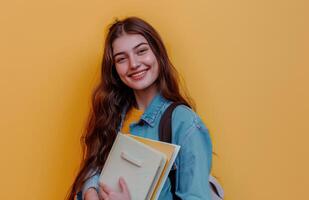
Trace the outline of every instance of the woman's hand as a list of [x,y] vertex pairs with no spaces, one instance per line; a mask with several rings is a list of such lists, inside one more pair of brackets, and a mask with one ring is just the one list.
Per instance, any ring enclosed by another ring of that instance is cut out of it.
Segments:
[[108,186],[104,184],[100,184],[99,191],[99,193],[103,200],[131,200],[130,194],[127,186],[125,181],[121,176],[119,180],[119,185],[121,189],[121,191],[119,192],[114,191],[113,189]]
[[84,199],[87,200],[100,200],[97,192],[96,189],[92,188],[89,188],[85,193]]

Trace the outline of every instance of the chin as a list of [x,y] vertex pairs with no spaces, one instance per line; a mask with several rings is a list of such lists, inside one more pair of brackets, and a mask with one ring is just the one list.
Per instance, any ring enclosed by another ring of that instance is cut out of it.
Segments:
[[127,84],[128,86],[134,90],[143,90],[149,87],[151,84],[150,84],[143,82],[138,82],[140,83],[135,83]]
[[133,86],[131,87],[133,90],[142,91],[148,88],[147,86]]
[[146,90],[150,88],[152,84],[148,84],[144,83],[146,84],[134,84],[133,86],[133,84],[130,86],[128,86],[134,90],[141,91],[142,91]]

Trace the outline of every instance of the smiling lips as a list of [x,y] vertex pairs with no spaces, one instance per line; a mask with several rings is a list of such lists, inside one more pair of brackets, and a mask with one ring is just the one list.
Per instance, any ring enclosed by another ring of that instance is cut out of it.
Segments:
[[145,76],[147,71],[149,70],[147,69],[143,69],[145,70],[142,70],[129,74],[129,77],[134,80],[140,80]]

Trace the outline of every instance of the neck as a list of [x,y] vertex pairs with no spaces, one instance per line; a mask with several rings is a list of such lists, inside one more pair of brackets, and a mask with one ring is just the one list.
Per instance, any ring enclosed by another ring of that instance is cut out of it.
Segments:
[[137,105],[139,110],[145,110],[148,106],[157,93],[158,91],[157,86],[155,85],[153,85],[148,88],[144,90],[134,90],[134,93]]

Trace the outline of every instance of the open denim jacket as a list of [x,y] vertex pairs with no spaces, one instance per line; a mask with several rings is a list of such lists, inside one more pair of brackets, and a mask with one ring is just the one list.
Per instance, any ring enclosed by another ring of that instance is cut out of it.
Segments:
[[[172,118],[172,143],[177,144],[181,146],[179,153],[175,161],[176,170],[176,193],[181,199],[190,200],[211,200],[208,179],[211,167],[212,157],[212,145],[208,130],[197,114],[185,105],[180,105],[173,111]],[[157,94],[147,108],[139,121],[130,125],[130,133],[139,136],[156,140],[160,139],[158,133],[160,119],[165,109],[169,106],[171,102],[162,97],[160,94]],[[167,179],[159,196],[159,200],[172,200],[172,195],[170,191],[171,187],[169,178]],[[97,172],[95,176],[91,177],[84,185],[82,190],[83,194],[88,188],[93,187],[98,189],[99,172]],[[119,129],[121,128],[124,117],[126,113],[127,109],[124,109],[122,116],[122,121]],[[79,192],[78,199],[82,199],[83,195]]]

